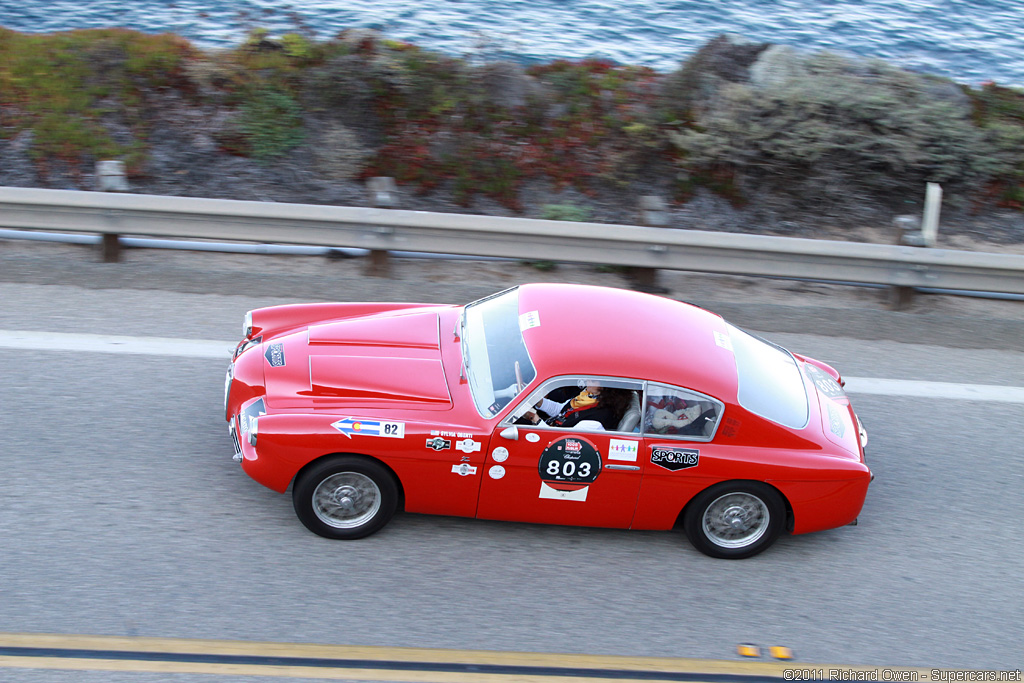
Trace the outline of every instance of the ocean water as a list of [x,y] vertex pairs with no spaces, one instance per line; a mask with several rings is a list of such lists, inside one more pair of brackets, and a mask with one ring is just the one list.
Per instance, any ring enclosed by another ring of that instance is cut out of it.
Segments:
[[670,71],[713,36],[730,32],[758,41],[786,44],[811,51],[824,49],[881,58],[905,68],[946,76],[974,86],[989,79],[1005,85],[1024,86],[1024,0],[841,0],[836,2],[801,0],[366,0],[305,0],[295,5],[265,0],[132,0],[0,0],[0,25],[20,31],[47,32],[77,28],[123,26],[150,32],[170,31],[184,35],[204,48],[238,44],[250,29],[258,25],[278,34],[300,28],[324,39],[350,27],[373,28],[392,38],[406,40],[428,48],[485,59],[510,58],[528,62],[593,56]]

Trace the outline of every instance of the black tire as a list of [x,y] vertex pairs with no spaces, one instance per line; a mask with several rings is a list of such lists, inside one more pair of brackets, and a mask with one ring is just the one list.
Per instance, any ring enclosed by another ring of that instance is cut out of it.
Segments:
[[399,496],[397,484],[392,474],[378,462],[364,457],[349,455],[338,455],[324,458],[315,462],[300,473],[293,486],[293,504],[298,518],[311,531],[326,538],[348,540],[363,538],[376,532],[386,525],[396,510]]
[[688,505],[684,519],[684,529],[690,541],[697,550],[709,556],[722,559],[742,559],[758,554],[772,545],[781,533],[785,524],[786,508],[782,497],[774,488],[763,483],[751,481],[736,481],[717,484],[698,494]]

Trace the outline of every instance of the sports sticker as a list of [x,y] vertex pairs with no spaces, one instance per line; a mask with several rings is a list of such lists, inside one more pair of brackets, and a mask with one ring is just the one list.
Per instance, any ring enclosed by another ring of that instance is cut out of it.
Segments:
[[540,326],[539,311],[535,310],[519,315],[519,326],[521,331]]
[[505,475],[505,468],[500,465],[495,465],[490,468],[488,472],[489,476],[493,479],[502,479]]
[[569,437],[553,441],[542,452],[537,466],[541,480],[552,482],[581,483],[589,484],[595,481],[601,470],[601,457],[595,446],[581,437]]
[[275,343],[269,345],[265,353],[265,357],[270,365],[273,367],[280,367],[285,366],[286,362],[282,343]]
[[497,447],[492,453],[492,459],[496,462],[502,462],[506,461],[509,455],[507,448],[503,447]]
[[672,471],[677,471],[697,466],[699,462],[699,450],[673,447],[656,447],[652,448],[651,463]]
[[452,472],[460,475],[461,476],[475,475],[477,470],[477,466],[472,466],[466,463],[462,463],[457,465],[452,465]]
[[608,455],[609,460],[636,462],[638,453],[638,442],[632,440],[610,439]]
[[716,344],[720,347],[733,352],[733,350],[731,339],[728,335],[718,331],[713,332]]
[[405,426],[404,422],[393,422],[346,417],[335,422],[330,425],[351,439],[352,434],[378,437],[399,438],[404,438]]
[[437,451],[450,449],[451,445],[451,441],[438,437],[434,437],[426,440],[426,447]]
[[482,444],[483,443],[475,441],[470,438],[466,438],[457,442],[456,445],[457,450],[465,453],[469,453],[481,450]]

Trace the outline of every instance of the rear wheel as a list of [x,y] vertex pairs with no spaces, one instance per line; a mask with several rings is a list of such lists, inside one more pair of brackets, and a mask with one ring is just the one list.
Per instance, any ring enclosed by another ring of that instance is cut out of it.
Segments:
[[739,481],[717,484],[697,495],[688,507],[684,520],[684,528],[691,543],[704,554],[721,559],[740,559],[753,556],[768,548],[778,537],[782,530],[785,519],[785,505],[780,494],[770,486],[759,482]]
[[293,486],[293,504],[298,518],[311,531],[326,538],[350,540],[365,537],[381,529],[392,517],[397,507],[398,495],[397,484],[389,471],[377,462],[360,456],[338,455],[320,460],[301,473]]

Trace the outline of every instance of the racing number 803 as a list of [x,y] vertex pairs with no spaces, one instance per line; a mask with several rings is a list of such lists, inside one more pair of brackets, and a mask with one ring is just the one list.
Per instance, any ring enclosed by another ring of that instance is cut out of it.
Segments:
[[560,462],[557,460],[553,459],[548,461],[546,471],[549,476],[561,476],[567,479],[573,478],[575,476],[586,478],[590,476],[592,468],[591,464],[587,462],[580,462],[578,468],[576,462],[568,460]]

